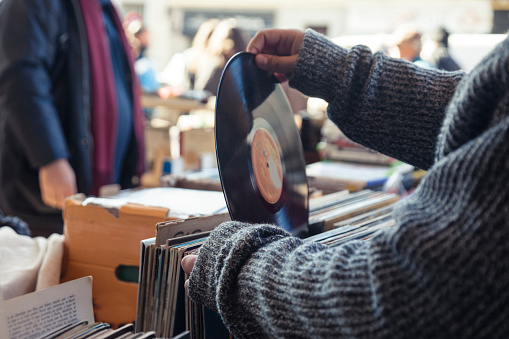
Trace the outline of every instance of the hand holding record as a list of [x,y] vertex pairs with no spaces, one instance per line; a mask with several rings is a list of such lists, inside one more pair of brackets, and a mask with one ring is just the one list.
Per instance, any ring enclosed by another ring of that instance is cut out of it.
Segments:
[[263,70],[275,73],[279,80],[283,81],[292,75],[303,40],[304,36],[304,32],[297,30],[267,29],[258,32],[248,44],[247,51],[256,55],[256,65]]

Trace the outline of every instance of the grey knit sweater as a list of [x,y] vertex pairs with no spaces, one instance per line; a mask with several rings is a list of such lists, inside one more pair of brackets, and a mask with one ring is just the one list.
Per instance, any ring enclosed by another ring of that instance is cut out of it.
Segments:
[[429,171],[413,195],[399,202],[395,212],[396,228],[376,234],[370,241],[353,241],[337,248],[330,248],[317,244],[304,243],[277,227],[268,225],[250,225],[232,222],[220,225],[201,249],[190,279],[189,292],[192,298],[218,311],[233,334],[239,338],[281,337],[290,338],[509,338],[509,40],[505,40],[469,74],[416,68],[412,63],[388,58],[380,53],[372,54],[366,47],[340,48],[315,32],[307,31],[294,75],[290,84],[308,95],[322,98],[329,102],[328,115],[350,139]]

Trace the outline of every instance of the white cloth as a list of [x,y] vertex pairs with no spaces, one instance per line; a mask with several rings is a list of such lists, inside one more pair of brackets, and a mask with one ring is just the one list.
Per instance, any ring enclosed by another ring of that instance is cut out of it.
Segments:
[[63,253],[64,236],[59,234],[52,234],[49,238],[38,237],[32,238],[28,236],[20,235],[16,234],[12,228],[8,227],[0,227],[0,295],[5,300],[55,285],[59,284]]

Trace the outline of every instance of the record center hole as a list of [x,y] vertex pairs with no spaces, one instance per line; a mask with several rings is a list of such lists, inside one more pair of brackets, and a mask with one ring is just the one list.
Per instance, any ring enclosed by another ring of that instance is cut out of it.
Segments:
[[133,283],[138,283],[139,267],[140,266],[124,265],[120,265],[116,267],[115,271],[115,275],[117,279],[124,282]]

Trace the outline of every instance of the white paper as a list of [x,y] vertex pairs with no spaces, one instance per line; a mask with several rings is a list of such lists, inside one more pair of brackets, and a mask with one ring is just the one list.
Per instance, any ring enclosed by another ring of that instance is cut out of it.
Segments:
[[126,203],[134,203],[147,206],[160,207],[167,208],[171,216],[178,215],[186,216],[193,215],[205,215],[217,213],[226,209],[226,203],[223,193],[218,191],[212,191],[196,190],[177,188],[166,187],[162,188],[153,188],[126,190],[122,191],[117,195],[106,198],[99,198],[91,197],[86,199],[83,203],[84,206],[88,204],[100,205],[106,208],[114,208],[118,209]]
[[354,164],[339,162],[318,162],[306,166],[306,173],[308,177],[321,177],[338,179],[367,181],[387,178],[390,167],[388,166],[368,165]]
[[67,325],[77,323],[81,321],[88,321],[88,323],[94,323],[94,318],[92,300],[92,277],[88,276],[58,285],[42,290],[0,302],[0,337],[12,339],[39,338],[43,337]]

